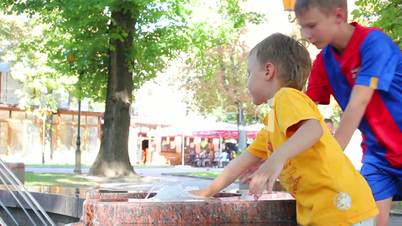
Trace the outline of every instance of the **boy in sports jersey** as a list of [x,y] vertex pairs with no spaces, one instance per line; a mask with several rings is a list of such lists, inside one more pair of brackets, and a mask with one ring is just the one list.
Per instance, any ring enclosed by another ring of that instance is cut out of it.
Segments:
[[362,132],[363,138],[362,146],[363,154],[361,173],[368,181],[381,214],[377,215],[377,226],[388,225],[389,215],[392,199],[402,195],[402,57],[400,49],[390,38],[378,29],[362,26],[356,23],[347,23],[347,0],[296,0],[295,13],[303,35],[307,39],[318,48],[322,49],[313,64],[308,83],[307,94],[314,102],[321,104],[328,104],[332,94],[340,106],[344,110],[339,126],[334,135],[344,150],[357,127]]
[[220,176],[213,181],[209,187],[193,192],[194,194],[208,197],[212,196],[233,182],[241,175],[251,169],[259,167],[256,171],[243,180],[250,182],[250,194],[258,198],[266,187],[270,193],[278,176],[281,184],[296,200],[297,221],[299,225],[342,225],[347,226],[373,222],[375,216],[378,212],[368,184],[354,167],[348,158],[343,154],[342,149],[331,134],[314,102],[302,92],[306,82],[311,66],[310,58],[306,49],[294,39],[281,34],[273,34],[262,41],[251,50],[248,59],[248,89],[256,105],[267,103],[271,105],[271,109],[264,119],[265,127],[258,133],[256,138],[243,154],[229,163]]

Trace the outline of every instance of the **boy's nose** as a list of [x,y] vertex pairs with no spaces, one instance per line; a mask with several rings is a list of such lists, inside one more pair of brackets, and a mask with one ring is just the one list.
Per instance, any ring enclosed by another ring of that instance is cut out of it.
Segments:
[[302,33],[301,31],[303,37],[308,40],[311,41],[312,36],[310,31],[307,29],[302,29]]
[[307,33],[303,34],[303,37],[309,41],[310,43],[314,43],[315,41],[315,40],[311,34],[310,33]]

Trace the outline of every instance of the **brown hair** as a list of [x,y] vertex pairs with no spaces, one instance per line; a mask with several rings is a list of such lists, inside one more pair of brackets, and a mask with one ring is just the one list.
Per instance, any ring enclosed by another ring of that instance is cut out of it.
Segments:
[[327,14],[333,9],[339,7],[345,9],[347,12],[347,0],[297,0],[295,4],[295,8],[294,10],[297,16],[301,14],[305,11],[313,7],[318,7],[323,13]]
[[309,74],[311,66],[311,60],[308,51],[301,43],[290,37],[279,33],[276,33],[269,36],[259,43],[250,51],[250,55],[254,53],[260,65],[262,65],[268,62],[272,62],[275,66],[279,68],[279,75],[284,86],[294,88],[299,90],[303,90],[305,86],[307,78]]

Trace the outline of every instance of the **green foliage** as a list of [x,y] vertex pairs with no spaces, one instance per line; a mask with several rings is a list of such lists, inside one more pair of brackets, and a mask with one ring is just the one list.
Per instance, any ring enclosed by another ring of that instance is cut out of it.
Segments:
[[19,23],[15,20],[11,20],[6,18],[5,16],[0,14],[0,61],[7,61],[12,60],[12,52],[11,50],[17,48],[15,47],[18,46],[19,39],[20,41],[24,36],[24,29],[22,28],[23,24]]
[[248,123],[254,121],[255,112],[255,108],[250,101],[246,85],[247,80],[246,65],[246,52],[244,44],[239,40],[244,27],[249,23],[253,23],[257,24],[263,22],[263,15],[252,12],[244,12],[238,0],[229,0],[225,1],[221,0],[216,14],[212,22],[198,23],[193,26],[192,53],[186,60],[188,66],[186,71],[183,75],[183,86],[188,93],[192,94],[191,99],[186,100],[194,109],[206,115],[211,115],[222,121],[233,123],[237,123],[238,104],[240,104],[245,111],[245,118]]
[[[232,41],[235,34],[245,25],[248,20],[257,21],[258,17],[251,13],[243,13],[240,7],[240,0],[220,0],[210,1],[188,0],[29,0],[21,1],[3,0],[0,4],[0,8],[8,13],[14,13],[27,15],[36,22],[40,30],[40,35],[24,41],[20,48],[21,58],[25,57],[29,65],[39,65],[39,69],[50,69],[45,71],[31,72],[29,76],[33,84],[39,84],[41,95],[36,95],[38,89],[36,85],[32,88],[29,84],[25,85],[33,90],[33,97],[38,96],[42,97],[46,94],[52,94],[58,83],[53,82],[65,76],[75,79],[75,95],[81,97],[89,97],[95,100],[104,101],[107,94],[108,100],[105,112],[111,116],[115,111],[110,110],[119,105],[114,99],[117,90],[123,88],[126,95],[141,86],[143,82],[153,78],[160,73],[168,66],[170,61],[188,52],[188,63],[194,63],[196,72],[207,78],[214,74],[219,65],[223,63],[216,55],[208,53]],[[99,157],[91,170],[93,174],[106,175],[101,171],[106,170],[102,165],[108,153],[113,154],[126,170],[132,169],[127,160],[121,157],[127,156],[127,139],[121,139],[113,143],[113,150],[107,150],[108,145],[101,145]],[[212,21],[206,22],[192,16],[192,9],[206,5],[218,10]],[[127,111],[115,118],[105,116],[105,129],[113,119],[123,125],[128,125],[129,118],[124,116]],[[118,127],[113,126],[105,130],[113,134],[121,134]],[[116,138],[102,139],[102,144]],[[127,78],[128,72],[132,72],[133,79]],[[41,58],[36,58],[37,53],[42,53]],[[122,172],[123,176],[132,172]],[[38,64],[35,59],[43,60]],[[50,103],[44,100],[40,103]],[[103,137],[109,137],[106,132]]]
[[[20,49],[27,57],[38,51],[45,54],[47,67],[54,69],[53,76],[58,77],[67,75],[76,79],[76,91],[68,89],[74,93],[100,101],[105,99],[106,91],[109,52],[114,50],[110,44],[112,40],[120,40],[127,36],[127,25],[121,25],[111,31],[110,26],[112,12],[121,9],[130,10],[137,16],[132,49],[125,51],[131,57],[128,66],[133,73],[134,89],[138,88],[146,81],[154,77],[165,69],[169,61],[178,57],[181,52],[189,52],[188,61],[196,64],[197,72],[207,77],[211,76],[216,66],[208,57],[207,53],[210,49],[231,41],[234,34],[249,21],[258,22],[261,17],[255,14],[242,11],[238,0],[224,0],[210,1],[211,9],[215,9],[218,17],[214,17],[214,22],[196,20],[192,10],[205,4],[205,1],[192,0],[132,0],[128,1],[108,0],[72,0],[68,1],[50,0],[31,0],[27,1],[4,1],[0,2],[0,8],[9,13],[16,13],[28,15],[35,20],[37,26],[41,26],[41,36],[25,40]],[[73,54],[76,61],[68,63],[66,57]],[[43,77],[44,73],[32,77]],[[80,87],[77,82],[80,74]],[[81,89],[78,93],[77,88]]]
[[333,111],[333,113],[331,117],[330,117],[334,124],[335,129],[337,127],[338,127],[341,117],[342,113],[342,110],[338,104],[334,104],[332,107]]
[[13,15],[7,16],[0,14],[0,60],[9,63],[12,67],[12,71],[11,75],[15,80],[20,82],[21,86],[16,93],[20,100],[20,107],[25,108],[34,108],[49,111],[55,111],[57,108],[57,96],[67,90],[71,89],[71,85],[75,83],[74,79],[64,76],[53,69],[46,65],[47,60],[47,56],[43,51],[44,49],[42,40],[44,39],[38,30],[34,19],[28,20],[26,17]]
[[[198,75],[202,75],[207,79],[211,79],[221,67],[220,59],[221,55],[217,52],[219,48],[225,48],[225,45],[239,44],[236,42],[242,30],[248,22],[257,24],[262,22],[264,15],[253,12],[244,12],[238,0],[219,0],[220,5],[216,6],[217,10],[214,15],[212,8],[209,12],[213,15],[213,19],[208,20],[204,22],[194,23],[190,30],[192,47],[190,52],[192,53],[186,62]],[[205,1],[201,1],[201,4],[205,4]],[[199,5],[196,5],[196,7],[203,7]]]
[[218,177],[221,173],[222,172],[212,172],[208,171],[210,172],[199,172],[185,173],[184,176],[197,177],[210,179],[214,179]]
[[379,0],[357,0],[355,3],[358,8],[352,12],[354,18],[363,23],[366,24],[381,28],[383,30],[401,47],[402,47],[402,9],[402,0],[385,0],[387,1]]
[[[127,50],[126,54],[132,56],[132,60],[128,63],[134,75],[134,85],[138,88],[143,81],[153,77],[166,66],[166,60],[175,57],[175,52],[182,49],[183,35],[176,31],[183,30],[185,13],[185,1],[174,0],[170,1],[114,1],[106,0],[98,1],[90,0],[56,1],[31,0],[24,2],[15,2],[11,1],[1,4],[11,12],[24,13],[37,18],[39,23],[44,25],[42,42],[43,46],[42,51],[48,54],[48,66],[61,73],[76,77],[81,73],[81,93],[85,96],[100,100],[104,100],[105,95],[108,69],[108,60],[109,52],[113,49],[110,45],[111,40],[120,39],[128,35],[123,25],[111,31],[110,28],[112,11],[121,8],[134,11],[138,16],[133,49]],[[35,49],[39,40],[33,40],[25,46],[30,50]],[[68,64],[66,57],[72,53],[76,60]]]
[[[233,123],[237,123],[238,106],[240,105],[244,110],[246,122],[251,123],[259,120],[256,118],[259,114],[252,103],[247,90],[247,51],[245,45],[239,39],[239,33],[235,39],[231,43],[214,48],[209,49],[202,63],[208,65],[202,67],[205,73],[186,73],[183,78],[184,83],[183,86],[193,96],[188,101],[197,111],[207,115],[211,115],[222,121]],[[190,71],[197,71],[199,65],[193,64],[187,69]]]

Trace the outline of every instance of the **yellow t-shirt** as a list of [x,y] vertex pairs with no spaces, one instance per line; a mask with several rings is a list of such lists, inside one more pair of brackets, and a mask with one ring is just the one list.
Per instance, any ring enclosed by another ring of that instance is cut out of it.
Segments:
[[297,130],[297,126],[301,121],[311,119],[319,120],[324,132],[319,141],[310,148],[300,153],[288,161],[285,165],[279,179],[284,188],[295,197],[297,209],[297,220],[299,225],[314,225],[337,226],[350,225],[375,216],[378,212],[368,184],[344,154],[340,146],[331,134],[315,104],[303,93],[295,89],[289,88],[282,88],[276,94],[273,99],[272,109],[264,119],[265,126],[257,135],[255,141],[246,149],[253,155],[265,159],[288,139]]

